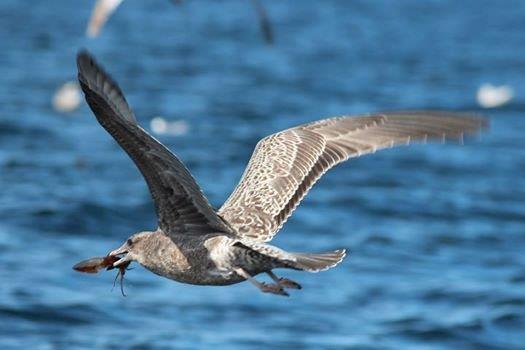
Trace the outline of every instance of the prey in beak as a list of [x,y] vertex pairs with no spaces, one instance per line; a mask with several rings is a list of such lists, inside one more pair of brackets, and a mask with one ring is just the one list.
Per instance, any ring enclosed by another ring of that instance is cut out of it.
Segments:
[[[129,257],[129,247],[127,243],[125,243],[119,248],[112,251],[108,254],[108,257],[112,257],[112,259],[115,259],[112,265],[112,268],[118,268],[120,266],[124,264],[128,264],[126,266],[132,261],[131,257]],[[108,268],[108,270],[111,269],[111,268]]]
[[118,279],[120,283],[120,289],[123,296],[126,296],[124,289],[124,276],[126,271],[131,269],[128,267],[132,261],[131,257],[129,255],[128,246],[127,242],[119,248],[110,252],[107,256],[111,258],[112,264],[107,267],[107,270],[111,270],[115,268],[119,269],[114,281],[113,286],[114,288]]
[[142,238],[150,234],[149,232],[142,232],[133,235],[126,240],[122,246],[112,251],[106,257],[96,257],[82,261],[74,266],[73,268],[79,272],[92,273],[96,273],[103,269],[110,270],[119,269],[114,281],[114,287],[119,279],[120,284],[120,289],[123,296],[127,296],[124,292],[124,275],[129,268],[128,267],[132,261],[136,260],[137,252],[140,252]]
[[102,269],[111,270],[117,268],[119,270],[115,278],[113,286],[115,286],[118,278],[120,281],[120,289],[123,296],[126,296],[123,285],[125,272],[130,269],[128,267],[132,261],[131,256],[129,258],[127,246],[125,243],[123,246],[111,252],[106,257],[96,257],[85,260],[82,261],[73,266],[73,269],[80,272],[89,273],[98,273]]

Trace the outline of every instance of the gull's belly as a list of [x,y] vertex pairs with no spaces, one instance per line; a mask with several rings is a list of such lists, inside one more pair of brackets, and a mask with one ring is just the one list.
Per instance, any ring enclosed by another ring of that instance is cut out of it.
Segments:
[[180,242],[169,240],[145,260],[139,261],[145,268],[158,275],[178,282],[199,285],[230,285],[246,280],[235,272],[235,267],[242,267],[253,276],[265,270],[246,261],[245,250],[234,246],[235,240],[223,235],[210,235],[210,237],[196,239],[192,240],[187,237],[181,237]]
[[210,240],[214,245],[200,244],[181,246],[169,245],[170,248],[159,252],[157,257],[148,261],[144,266],[153,273],[178,282],[199,285],[228,285],[240,282],[244,280],[241,276],[237,275],[232,267],[232,255],[231,246],[227,244],[222,244],[226,239],[220,237]]
[[230,285],[244,281],[244,278],[243,278],[234,272],[221,270],[215,267],[207,268],[193,268],[185,270],[180,270],[176,269],[170,270],[145,267],[150,271],[160,276],[182,283],[198,285]]

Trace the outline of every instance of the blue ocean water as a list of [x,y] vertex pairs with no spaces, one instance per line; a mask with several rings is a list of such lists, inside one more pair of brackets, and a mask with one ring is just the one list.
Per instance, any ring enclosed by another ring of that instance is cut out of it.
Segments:
[[[525,349],[525,115],[525,3],[517,0],[501,1],[406,0],[402,1],[262,0],[274,27],[275,45],[266,46],[258,30],[256,13],[248,0],[184,1],[180,7],[163,0],[124,1],[96,41],[82,37],[93,1],[0,1],[0,333],[1,349],[210,349],[266,349]],[[127,298],[112,286],[114,274],[82,275],[71,270],[72,265],[82,259],[106,254],[134,232],[157,227],[147,186],[131,162],[95,120],[85,103],[72,114],[55,113],[50,100],[61,83],[75,78],[75,54],[81,46],[91,50],[122,87],[139,120],[147,129],[154,116],[186,121],[190,130],[183,136],[157,136],[187,164],[216,208],[225,200],[240,177],[255,144],[261,137],[285,128],[324,117],[394,109],[433,108],[481,112],[491,117],[491,131],[461,146],[456,144],[416,146],[385,151],[346,163],[329,172],[312,191],[273,243],[291,251],[321,251],[345,246],[351,253],[339,267],[319,274],[279,271],[305,287],[286,298],[263,294],[247,283],[226,287],[188,286],[160,278],[138,266],[126,275]],[[476,89],[484,82],[511,85],[515,90],[515,100],[499,109],[480,110],[475,100]]]

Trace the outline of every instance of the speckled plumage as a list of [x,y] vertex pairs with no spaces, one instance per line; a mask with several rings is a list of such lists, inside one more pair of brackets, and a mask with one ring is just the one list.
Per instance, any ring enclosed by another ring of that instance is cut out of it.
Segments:
[[[484,119],[460,114],[430,111],[420,112],[391,112],[367,116],[331,118],[292,128],[267,137],[259,142],[239,184],[230,197],[218,212],[214,211],[194,179],[178,158],[139,126],[119,87],[94,61],[87,52],[80,52],[77,59],[80,83],[88,103],[100,124],[108,131],[133,160],[145,178],[153,198],[159,224],[158,230],[135,233],[119,248],[111,252],[111,256],[122,256],[114,266],[136,261],[154,273],[180,282],[201,285],[226,285],[248,280],[265,292],[287,295],[283,288],[301,288],[296,282],[276,277],[271,271],[276,268],[287,268],[312,272],[328,269],[338,264],[345,256],[344,249],[318,254],[288,252],[268,244],[315,182],[330,168],[347,159],[402,144],[430,139],[462,139],[463,135],[477,132],[485,123]],[[275,283],[263,284],[252,277],[261,273],[267,273]]]

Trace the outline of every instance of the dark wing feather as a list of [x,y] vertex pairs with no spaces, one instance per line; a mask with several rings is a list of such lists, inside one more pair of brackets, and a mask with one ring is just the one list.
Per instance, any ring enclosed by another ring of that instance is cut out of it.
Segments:
[[317,180],[332,167],[350,158],[372,153],[379,150],[418,141],[454,139],[462,139],[463,135],[476,133],[485,123],[485,119],[462,114],[433,111],[417,111],[415,112],[391,112],[374,115],[354,117],[338,117],[319,121],[289,129],[266,137],[259,142],[240,182],[218,213],[236,230],[238,235],[262,241],[270,241]]
[[256,10],[258,18],[260,31],[263,35],[264,39],[267,44],[273,44],[274,38],[272,27],[266,11],[265,9],[259,1],[260,0],[252,0],[252,4]]
[[87,52],[82,52],[77,55],[78,75],[79,81],[88,103],[100,124],[109,132],[135,163],[147,182],[150,191],[154,201],[160,227],[166,234],[203,234],[228,230],[223,221],[217,215],[207,200],[194,179],[181,161],[159,142],[142,129],[137,123],[134,115],[117,84],[101,69]]

